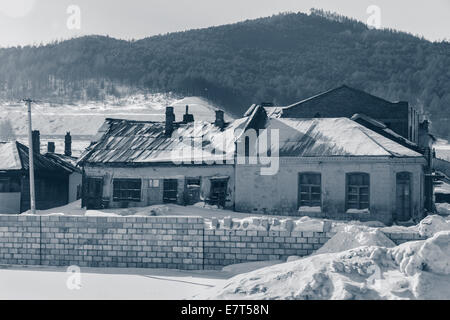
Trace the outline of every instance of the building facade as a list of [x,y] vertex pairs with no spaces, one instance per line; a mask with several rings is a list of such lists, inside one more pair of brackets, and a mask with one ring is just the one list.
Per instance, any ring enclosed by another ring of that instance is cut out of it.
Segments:
[[[28,147],[18,142],[0,142],[0,214],[16,214],[24,212],[30,209],[29,158],[29,152]],[[40,210],[44,210],[65,205],[69,203],[71,197],[76,197],[76,189],[71,188],[71,180],[74,184],[81,176],[81,172],[69,163],[58,161],[37,152],[33,155],[35,174],[36,209]]]

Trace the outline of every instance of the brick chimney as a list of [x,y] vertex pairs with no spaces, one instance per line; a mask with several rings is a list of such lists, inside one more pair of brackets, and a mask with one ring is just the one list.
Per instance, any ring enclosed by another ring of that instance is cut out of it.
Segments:
[[70,132],[67,132],[65,136],[65,140],[64,153],[66,156],[71,156],[72,154],[72,140]]
[[218,128],[223,129],[225,125],[224,118],[224,112],[222,110],[218,110],[214,113],[216,113],[215,126],[220,127]]
[[165,128],[165,134],[169,136],[170,135],[171,135],[174,129],[174,123],[175,119],[174,108],[172,107],[166,107],[166,111]]
[[183,116],[183,122],[186,123],[194,122],[194,118],[193,114],[189,114],[189,107],[190,106],[186,105],[186,112]]
[[55,153],[55,144],[56,143],[52,142],[49,141],[47,145],[47,152],[50,153]]
[[33,152],[38,153],[40,153],[40,132],[39,130],[36,130],[32,131],[32,142]]

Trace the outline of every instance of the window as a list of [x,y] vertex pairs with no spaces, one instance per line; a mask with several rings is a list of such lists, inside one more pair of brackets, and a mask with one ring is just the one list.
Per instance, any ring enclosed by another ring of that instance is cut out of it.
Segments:
[[178,199],[178,180],[176,179],[165,179],[163,183],[163,202],[166,203],[177,203]]
[[141,179],[113,179],[113,201],[141,201]]
[[299,173],[299,207],[307,206],[310,207],[321,207],[321,173]]
[[6,193],[10,192],[10,182],[9,178],[0,178],[0,193]]
[[150,179],[149,182],[149,188],[159,188],[159,180],[157,179]]
[[228,181],[228,179],[211,179],[211,183],[210,198],[209,200],[210,204],[225,207],[227,195]]
[[21,190],[20,181],[16,178],[15,178],[4,177],[0,178],[0,193],[9,193],[20,192]]
[[369,209],[369,202],[370,178],[369,174],[365,173],[347,173],[347,189],[346,209],[358,209],[356,210],[365,209]]

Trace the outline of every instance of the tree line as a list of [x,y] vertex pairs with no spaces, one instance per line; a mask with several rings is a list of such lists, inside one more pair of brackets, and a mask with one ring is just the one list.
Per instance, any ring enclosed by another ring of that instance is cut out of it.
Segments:
[[450,67],[450,42],[431,42],[415,36],[393,30],[372,30],[359,21],[315,9],[312,14],[288,13],[222,26],[155,36],[137,41],[125,41],[103,36],[89,36],[37,46],[28,46],[0,49],[0,98],[15,99],[30,96],[58,100],[101,100],[108,96],[120,96],[128,93],[130,88],[154,92],[173,92],[182,95],[203,96],[222,106],[229,112],[238,116],[253,103],[270,102],[280,105],[286,105],[343,84],[355,87],[392,101],[406,100],[432,122],[432,130],[440,136],[450,137]]

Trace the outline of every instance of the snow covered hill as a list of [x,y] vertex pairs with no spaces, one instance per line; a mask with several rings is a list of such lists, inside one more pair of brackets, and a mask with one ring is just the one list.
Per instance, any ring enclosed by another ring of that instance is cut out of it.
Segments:
[[[46,141],[56,141],[56,152],[63,152],[63,140],[66,132],[71,132],[74,140],[73,146],[76,155],[89,144],[90,137],[95,134],[106,118],[119,118],[137,120],[163,121],[166,106],[173,106],[177,121],[182,120],[182,116],[185,112],[185,106],[189,104],[189,111],[196,120],[215,121],[215,111],[219,108],[203,98],[193,97],[178,98],[170,94],[137,94],[121,99],[110,99],[102,103],[96,102],[88,103],[56,105],[48,103],[38,103],[33,105],[33,129],[40,130],[42,151],[45,151]],[[5,103],[0,103],[0,121],[8,119],[20,141],[27,142],[27,111],[24,105],[20,103]],[[231,119],[231,115],[225,114],[226,121]]]

